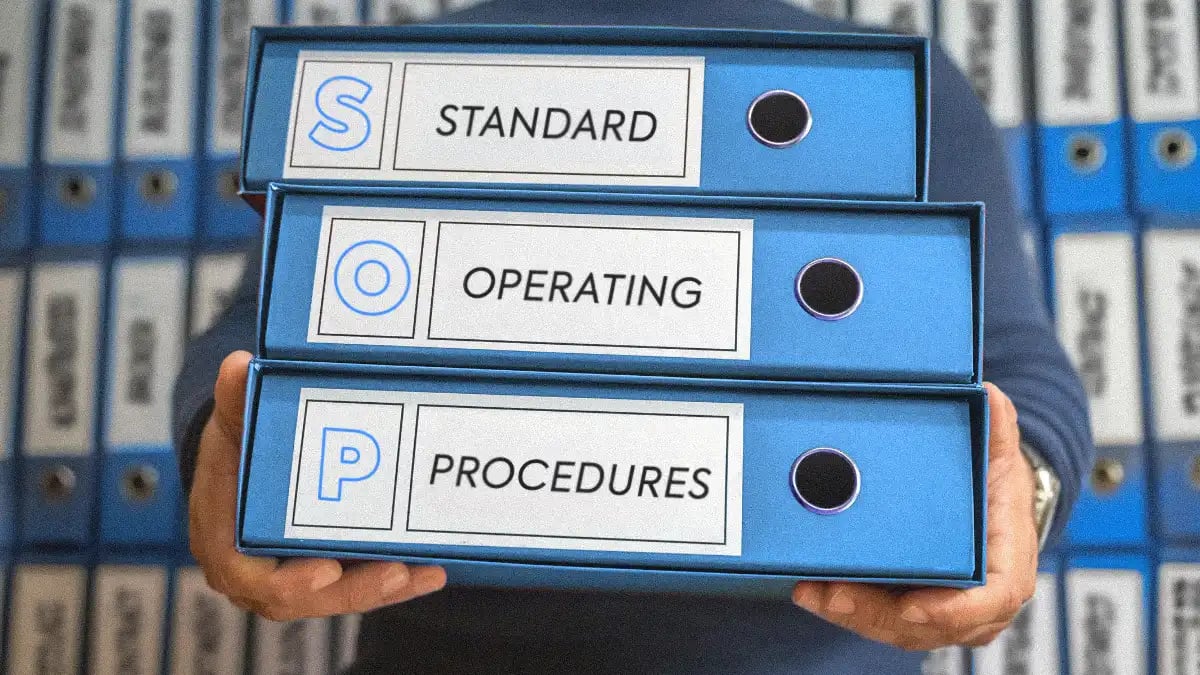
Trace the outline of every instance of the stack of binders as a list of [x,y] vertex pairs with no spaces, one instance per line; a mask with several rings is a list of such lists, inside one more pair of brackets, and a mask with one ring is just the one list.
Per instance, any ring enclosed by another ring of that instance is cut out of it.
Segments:
[[252,40],[242,158],[243,193],[267,213],[257,356],[250,369],[237,544],[251,554],[391,558],[448,565],[453,583],[785,595],[799,577],[967,587],[983,583],[987,407],[981,376],[983,209],[979,204],[927,204],[928,44],[924,38],[703,30],[414,27],[378,29],[260,29]]

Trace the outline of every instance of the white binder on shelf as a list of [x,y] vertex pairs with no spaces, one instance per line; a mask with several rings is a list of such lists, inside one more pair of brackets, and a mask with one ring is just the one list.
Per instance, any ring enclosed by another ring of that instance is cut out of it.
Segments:
[[365,20],[367,24],[382,25],[402,25],[430,21],[441,15],[442,9],[440,0],[366,0]]
[[290,622],[273,622],[257,617],[254,622],[251,672],[255,675],[322,675],[330,671],[331,660],[331,619],[325,618],[304,619]]
[[[0,553],[11,549],[15,534],[16,498],[14,463],[16,435],[18,420],[18,393],[20,388],[22,328],[24,320],[25,270],[22,266],[0,266]],[[4,606],[0,598],[0,615]]]
[[246,257],[245,253],[236,251],[206,253],[199,255],[194,262],[192,276],[189,324],[191,337],[206,333],[218,319],[223,311],[231,304],[245,267]]
[[314,26],[333,25],[354,25],[360,23],[359,6],[359,0],[285,0],[287,11],[285,19],[289,25],[310,25]]
[[0,119],[3,123],[0,127],[0,251],[23,249],[31,243],[36,200],[35,196],[36,176],[34,165],[36,132],[35,116],[39,91],[39,77],[44,38],[43,24],[45,4],[39,0],[11,0],[0,5]]
[[168,597],[168,575],[166,566],[147,564],[106,564],[94,568],[89,628],[89,652],[86,671],[93,675],[124,675],[132,673],[161,673]]
[[892,32],[904,34],[932,36],[934,24],[932,0],[853,0],[852,17],[856,23],[886,29]]
[[198,568],[189,566],[176,569],[170,633],[169,667],[167,671],[173,675],[201,675],[244,672],[247,625],[247,615],[224,596],[211,589],[206,582],[203,572]]
[[81,672],[85,615],[88,589],[88,574],[85,567],[72,561],[27,561],[19,564],[14,571],[6,656],[8,674],[42,673],[67,674]]

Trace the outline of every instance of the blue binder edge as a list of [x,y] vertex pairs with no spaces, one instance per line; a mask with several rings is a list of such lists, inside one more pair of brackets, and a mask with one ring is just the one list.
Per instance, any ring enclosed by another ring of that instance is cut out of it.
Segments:
[[[26,333],[28,318],[30,283],[30,264],[13,252],[0,255],[0,269],[17,270],[22,279],[21,295],[17,303],[18,316],[14,334],[13,356],[15,365],[14,371],[6,376],[11,378],[12,400],[11,419],[0,422],[9,425],[7,430],[10,443],[7,457],[0,462],[0,555],[13,551],[18,540],[19,524],[22,520],[19,482],[22,475],[23,419],[23,387],[26,369],[25,363],[27,346]],[[3,598],[0,598],[0,619],[4,616]],[[4,624],[0,620],[0,629]]]

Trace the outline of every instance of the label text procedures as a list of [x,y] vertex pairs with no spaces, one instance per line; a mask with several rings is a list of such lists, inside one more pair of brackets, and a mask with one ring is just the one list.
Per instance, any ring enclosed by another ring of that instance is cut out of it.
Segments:
[[703,500],[710,495],[709,482],[713,474],[712,469],[683,466],[662,467],[649,465],[564,461],[551,462],[536,458],[518,462],[502,456],[484,460],[474,456],[437,454],[433,459],[429,483],[432,487],[441,481],[459,488],[489,488],[493,490],[518,489],[532,492],[545,491],[560,493],[591,494],[598,492],[623,497]]

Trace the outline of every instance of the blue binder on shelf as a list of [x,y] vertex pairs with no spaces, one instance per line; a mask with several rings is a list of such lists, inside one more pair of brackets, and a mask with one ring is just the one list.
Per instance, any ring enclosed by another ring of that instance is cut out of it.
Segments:
[[442,9],[440,0],[365,0],[364,17],[365,23],[373,25],[403,25],[430,21],[441,15]]
[[1157,531],[1160,536],[1173,541],[1200,541],[1200,441],[1200,221],[1174,221],[1155,219],[1145,221],[1142,238],[1143,286],[1149,374],[1150,411],[1153,455],[1156,466],[1156,499]]
[[900,34],[932,36],[934,27],[933,0],[853,0],[852,17],[856,23],[885,29]]
[[1096,216],[1051,220],[1049,229],[1052,298],[1059,338],[1081,377],[1088,397],[1097,458],[1067,527],[1067,537],[1072,545],[1140,544],[1146,541],[1148,528],[1147,501],[1148,484],[1143,429],[1137,264],[1133,223],[1127,219]]
[[3,84],[0,88],[0,119],[5,121],[0,127],[0,251],[24,249],[30,244],[35,212],[35,156],[37,124],[35,118],[39,99],[45,15],[43,2],[39,0],[23,0],[16,2],[7,2],[0,9],[0,70],[3,74]]
[[106,264],[99,254],[69,258],[43,257],[35,260],[30,271],[25,376],[23,396],[22,473],[19,479],[21,506],[20,539],[27,544],[60,544],[83,545],[91,541],[95,488],[95,438],[100,370],[97,355],[102,354],[101,340]]
[[1149,562],[1143,555],[1114,553],[1079,555],[1069,558],[1064,576],[1068,672],[1073,673],[1091,673],[1104,672],[1116,675],[1147,675],[1148,667],[1150,626],[1149,601],[1153,573]]
[[1074,0],[1039,0],[1031,3],[1036,117],[1036,155],[1041,212],[1049,216],[1095,212],[1122,213],[1127,207],[1125,143],[1121,107],[1117,10],[1115,0],[1096,0],[1077,10]]
[[971,83],[999,130],[1009,159],[1009,167],[1021,212],[1028,214],[1034,213],[1033,184],[1031,157],[1030,91],[1026,65],[1025,3],[1021,0],[1000,0],[984,3],[959,2],[951,0],[938,3],[939,41]]
[[202,570],[189,564],[176,569],[174,577],[170,636],[169,671],[175,675],[204,675],[210,673],[232,673],[245,672],[246,657],[247,615],[227,598],[208,587]]
[[187,258],[184,253],[164,251],[161,255],[123,255],[113,259],[108,322],[106,396],[102,465],[100,473],[100,537],[105,544],[146,545],[169,545],[177,541],[178,508],[183,497],[171,437],[171,401],[175,377],[180,368],[186,336]]
[[[22,355],[26,277],[26,268],[22,265],[0,266],[0,552],[12,549],[16,527],[16,475],[14,469],[15,450],[18,441],[19,403],[21,385]],[[4,606],[0,601],[0,615]]]
[[260,219],[238,196],[239,173],[238,157],[241,141],[244,96],[251,27],[279,23],[279,0],[217,0],[209,4],[207,15],[208,44],[208,59],[202,82],[207,83],[200,185],[200,232],[203,237],[213,240],[250,239],[257,235]]
[[1061,649],[1059,631],[1063,614],[1060,608],[1060,573],[1058,556],[1051,552],[1043,552],[1040,557],[1035,593],[1010,626],[989,646],[972,649],[973,675],[1007,675],[1011,673],[1050,674],[1062,672]]
[[128,673],[163,673],[164,652],[169,602],[169,568],[163,559],[156,560],[154,555],[106,555],[93,570],[89,614],[87,672],[94,675],[118,675]]
[[232,302],[246,265],[247,256],[244,250],[237,249],[205,250],[196,255],[193,262],[190,290],[189,335],[195,337],[208,331]]
[[40,241],[46,245],[100,245],[111,239],[117,204],[116,138],[120,79],[119,59],[123,5],[119,0],[55,0],[52,5],[42,120]]
[[79,555],[55,555],[25,556],[18,559],[12,575],[11,600],[6,643],[7,674],[14,675],[30,672],[30,664],[37,664],[44,673],[71,673],[82,672],[88,588],[88,571]]
[[284,0],[285,11],[284,16],[286,23],[290,25],[309,26],[322,26],[355,25],[361,22],[360,0]]
[[820,202],[800,200],[670,196],[399,189],[356,190],[276,187],[271,196],[259,353],[267,358],[490,368],[815,380],[970,383],[978,380],[982,280],[982,210],[980,205]]
[[1157,672],[1161,675],[1191,675],[1197,671],[1196,645],[1200,635],[1200,585],[1200,549],[1165,549],[1160,552],[1157,585],[1158,592],[1157,613]]
[[199,172],[197,141],[198,127],[203,4],[198,0],[129,0],[127,37],[123,55],[127,68],[124,80],[120,217],[119,237],[132,240],[189,240],[195,233],[198,202]]
[[[458,584],[731,593],[784,597],[797,578],[840,578],[967,587],[983,583],[983,484],[986,461],[986,400],[982,387],[862,387],[682,378],[517,373],[453,368],[342,366],[259,361],[252,364],[239,507],[239,547],[253,554],[379,557],[446,562]],[[910,452],[893,452],[894,438],[905,438]]]
[[252,629],[253,637],[249,672],[253,675],[280,675],[286,673],[301,675],[322,675],[331,671],[331,660],[332,618],[312,618],[286,622],[274,622],[255,616]]
[[389,184],[418,182],[496,187],[517,185],[632,192],[663,191],[728,195],[772,195],[920,201],[926,197],[928,110],[928,41],[916,37],[814,34],[680,28],[406,26],[385,28],[276,28],[257,31],[253,42],[243,157],[243,189],[258,207],[270,182]]
[[1145,214],[1179,212],[1200,213],[1200,164],[1197,160],[1197,146],[1200,141],[1200,34],[1196,3],[1186,0],[1159,0],[1153,3],[1123,2],[1125,72],[1132,175],[1132,206],[1135,211]]

